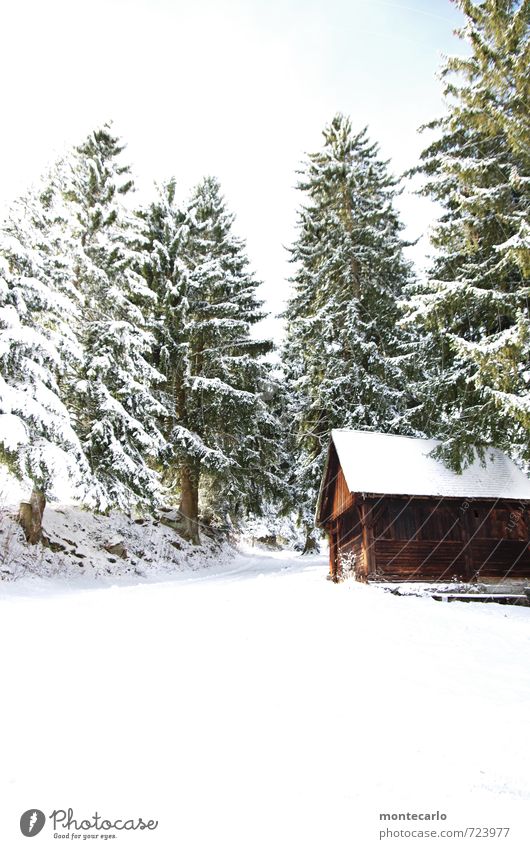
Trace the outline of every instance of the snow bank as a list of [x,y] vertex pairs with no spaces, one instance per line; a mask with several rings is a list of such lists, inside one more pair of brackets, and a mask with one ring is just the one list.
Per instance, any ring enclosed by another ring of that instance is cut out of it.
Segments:
[[107,516],[93,513],[80,507],[53,505],[45,509],[43,525],[45,544],[33,546],[27,545],[22,530],[16,520],[17,510],[9,506],[0,508],[0,580],[15,580],[27,575],[43,577],[57,577],[99,579],[103,577],[132,576],[146,578],[175,572],[196,571],[230,563],[235,549],[228,544],[203,535],[203,544],[199,547],[189,544],[172,528],[164,524],[167,519],[163,513],[156,517],[131,518],[117,512]]
[[57,577],[95,579],[133,576],[143,578],[218,567],[223,568],[232,561],[235,550],[233,546],[205,528],[203,533],[201,546],[193,546],[181,537],[174,528],[176,514],[174,509],[160,509],[154,516],[146,515],[130,517],[118,511],[105,515],[92,512],[74,501],[75,491],[64,480],[58,490],[65,498],[56,503],[49,501],[43,516],[44,545],[28,546],[17,518],[19,504],[31,494],[31,482],[16,479],[4,464],[0,464],[0,581],[18,580],[24,576]]

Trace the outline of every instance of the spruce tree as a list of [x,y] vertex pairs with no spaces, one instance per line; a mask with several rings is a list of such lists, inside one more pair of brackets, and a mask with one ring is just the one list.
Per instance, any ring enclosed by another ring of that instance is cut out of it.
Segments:
[[16,474],[31,481],[39,501],[41,515],[47,497],[65,478],[86,494],[90,488],[90,475],[87,461],[74,428],[75,423],[67,406],[64,389],[82,360],[82,353],[74,329],[80,313],[80,299],[74,286],[72,260],[54,170],[39,186],[14,203],[1,227],[0,240],[0,434],[3,458]]
[[70,212],[72,236],[75,246],[76,286],[83,299],[83,319],[80,329],[83,357],[72,401],[76,416],[76,428],[98,484],[98,502],[101,509],[115,505],[127,510],[135,503],[152,504],[159,496],[159,476],[155,468],[165,443],[155,421],[164,413],[154,387],[162,377],[149,360],[154,340],[151,327],[154,296],[141,274],[143,258],[138,248],[138,220],[124,202],[133,188],[129,167],[122,162],[123,146],[106,125],[92,133],[75,151],[64,189],[64,195]]
[[398,337],[399,297],[405,283],[410,280],[410,268],[403,255],[402,228],[393,204],[397,192],[395,179],[390,175],[386,163],[379,158],[377,145],[369,141],[366,130],[353,134],[350,120],[339,113],[325,129],[323,149],[308,156],[298,186],[305,199],[299,213],[298,236],[290,255],[297,268],[292,279],[294,293],[286,311],[287,336],[283,357],[289,389],[287,419],[292,423],[289,438],[295,456],[293,484],[301,522],[307,533],[306,551],[315,547],[314,510],[331,429],[338,427],[403,432],[408,432],[407,414],[410,401],[406,393],[405,354]]
[[262,357],[272,348],[270,343],[252,338],[251,329],[263,316],[256,292],[258,284],[250,270],[244,244],[233,232],[233,216],[228,212],[217,181],[209,177],[198,186],[184,211],[176,203],[174,180],[161,188],[158,199],[145,214],[146,279],[157,298],[155,365],[164,375],[163,402],[169,413],[163,422],[164,434],[172,450],[166,459],[166,477],[180,493],[180,507],[187,536],[196,543],[199,538],[199,491],[203,494],[204,506],[220,517],[240,518],[248,509],[259,509],[260,502],[276,484],[272,460],[278,445],[277,424],[262,397],[271,371]]
[[492,444],[530,462],[530,321],[529,298],[530,251],[530,37],[530,3],[511,0],[486,0],[480,3],[456,0],[466,20],[458,35],[469,47],[469,56],[448,58],[442,72],[447,100],[447,114],[427,126],[436,131],[436,140],[425,149],[418,171],[426,176],[423,193],[435,199],[444,210],[432,237],[437,253],[427,280],[411,287],[410,317],[422,351],[424,378],[417,386],[422,402],[418,426],[444,440],[439,454],[457,469],[474,457],[473,446],[483,447]]

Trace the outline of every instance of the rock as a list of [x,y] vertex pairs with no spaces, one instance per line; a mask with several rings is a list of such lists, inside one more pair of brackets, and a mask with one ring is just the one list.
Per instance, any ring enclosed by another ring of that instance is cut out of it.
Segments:
[[128,555],[127,549],[124,543],[124,539],[114,539],[104,544],[103,548],[110,554],[123,559],[127,559]]
[[182,522],[177,522],[176,520],[163,516],[160,519],[160,524],[161,524],[174,530],[177,531],[182,528]]
[[271,534],[269,535],[265,535],[258,537],[253,538],[257,544],[265,547],[278,550],[281,549],[281,545],[278,542],[277,538],[275,534]]
[[[42,535],[42,543],[44,547],[49,548],[52,552],[57,553],[67,552],[67,545],[62,543],[64,542],[56,538],[50,538],[43,530]],[[64,543],[69,542],[65,540]]]

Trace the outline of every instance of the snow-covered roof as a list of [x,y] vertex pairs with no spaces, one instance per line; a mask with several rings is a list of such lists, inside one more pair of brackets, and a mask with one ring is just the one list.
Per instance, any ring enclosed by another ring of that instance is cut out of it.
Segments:
[[380,494],[523,500],[530,500],[530,480],[507,456],[497,449],[487,448],[483,462],[478,458],[459,475],[428,454],[441,443],[433,439],[423,439],[373,432],[337,429],[332,431],[332,439],[350,492]]

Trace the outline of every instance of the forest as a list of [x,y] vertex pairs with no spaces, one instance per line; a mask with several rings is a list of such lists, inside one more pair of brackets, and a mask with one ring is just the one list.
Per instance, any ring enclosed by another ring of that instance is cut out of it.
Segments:
[[[138,206],[125,144],[111,123],[97,127],[13,204],[0,226],[0,460],[31,492],[24,529],[29,542],[38,542],[45,504],[70,492],[77,502],[96,513],[150,511],[162,503],[178,507],[181,535],[198,545],[203,527],[229,532],[253,516],[295,516],[305,552],[318,547],[314,510],[331,428],[342,427],[439,438],[439,457],[457,471],[490,445],[503,449],[527,472],[530,464],[530,2],[457,0],[465,20],[460,32],[463,56],[447,58],[440,72],[446,109],[423,129],[426,147],[410,173],[396,177],[369,131],[338,112],[323,129],[321,148],[307,155],[297,175],[299,199],[296,239],[289,248],[292,265],[284,338],[279,342],[259,336],[265,313],[252,263],[217,178],[206,176],[185,200],[178,193],[178,173],[153,190],[151,201]],[[426,275],[411,264],[395,199],[409,180],[441,210],[432,235],[432,259]]]

